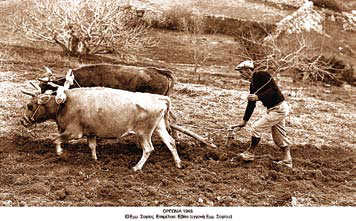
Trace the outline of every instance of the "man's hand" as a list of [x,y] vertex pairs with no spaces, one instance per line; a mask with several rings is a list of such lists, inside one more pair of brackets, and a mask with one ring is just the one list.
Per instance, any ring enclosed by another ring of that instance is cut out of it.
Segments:
[[230,129],[233,129],[237,127],[241,128],[246,126],[247,122],[247,121],[242,120],[239,124],[230,126]]
[[238,124],[238,128],[239,126],[241,128],[246,126],[247,122],[248,121],[243,120]]
[[249,102],[250,101],[258,101],[259,99],[257,95],[253,94],[249,94],[247,98]]

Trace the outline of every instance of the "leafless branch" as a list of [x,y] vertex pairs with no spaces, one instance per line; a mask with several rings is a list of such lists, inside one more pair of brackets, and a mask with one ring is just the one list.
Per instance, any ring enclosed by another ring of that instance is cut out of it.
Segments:
[[255,61],[258,69],[269,70],[278,73],[289,70],[293,73],[301,72],[306,73],[304,77],[315,80],[322,80],[326,78],[335,79],[335,75],[332,71],[334,66],[322,55],[323,46],[323,42],[325,42],[325,36],[317,35],[310,33],[302,33],[290,35],[285,39],[283,35],[276,38],[272,36],[265,38],[266,40],[258,39],[251,33],[244,33],[235,37],[238,42],[243,53],[241,56],[242,59],[251,59]]
[[[94,54],[103,49],[125,53],[128,51],[139,50],[155,43],[152,38],[147,37],[147,28],[140,23],[133,8],[129,7],[123,7],[126,1],[108,0],[97,1],[93,0],[68,1],[66,0],[31,0],[26,3],[26,8],[21,12],[22,14],[14,19],[14,23],[24,36],[32,41],[46,41],[60,46],[65,52],[73,55],[84,54]],[[86,50],[80,51],[84,48]]]

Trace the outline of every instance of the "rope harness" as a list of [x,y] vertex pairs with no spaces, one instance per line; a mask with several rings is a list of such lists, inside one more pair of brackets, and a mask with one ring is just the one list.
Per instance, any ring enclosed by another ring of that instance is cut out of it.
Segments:
[[[36,122],[35,116],[37,113],[41,105],[42,105],[44,104],[39,104],[34,112],[30,118],[28,118],[24,115],[25,118],[32,122],[33,122],[37,123]],[[58,107],[56,113],[56,119],[57,119],[61,104],[58,104]],[[36,125],[38,124],[34,124]]]
[[34,113],[29,120],[32,120],[30,121],[35,122],[35,119],[34,118],[39,109],[40,105],[38,105]]
[[[76,83],[79,88],[81,88],[80,84],[79,84],[75,78],[74,79],[75,84]],[[74,76],[74,75],[73,74],[73,76]]]
[[256,94],[269,83],[272,79],[272,77],[267,81],[268,82],[263,85],[255,92],[252,94]]

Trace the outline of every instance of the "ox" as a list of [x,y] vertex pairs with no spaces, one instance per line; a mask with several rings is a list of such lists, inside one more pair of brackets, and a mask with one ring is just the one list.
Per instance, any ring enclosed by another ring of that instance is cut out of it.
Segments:
[[24,114],[20,122],[25,126],[29,126],[35,123],[39,123],[49,120],[54,120],[57,124],[59,130],[59,134],[54,140],[56,147],[57,154],[61,155],[63,151],[61,147],[61,143],[70,139],[78,139],[86,135],[93,159],[97,161],[96,150],[96,137],[109,138],[113,138],[122,137],[131,133],[136,134],[137,140],[139,145],[143,150],[142,156],[140,160],[133,168],[134,171],[140,170],[154,149],[151,139],[153,133],[156,129],[158,135],[171,151],[177,167],[181,169],[181,161],[178,155],[175,145],[175,141],[169,134],[167,129],[170,105],[170,98],[166,96],[146,93],[137,93],[116,89],[97,87],[91,88],[78,88],[66,90],[65,92],[67,99],[65,103],[57,104],[54,95],[46,93],[37,95],[31,92],[22,91],[24,93],[33,96],[32,100],[24,107]]
[[[170,95],[174,85],[175,80],[171,71],[166,69],[160,69],[153,67],[141,67],[125,65],[111,64],[94,64],[92,65],[86,65],[72,70],[75,81],[72,87],[106,87],[125,90],[135,92],[141,92],[165,95],[166,96]],[[45,77],[39,78],[41,91],[43,93],[48,90],[56,90],[56,88],[47,83],[51,82],[58,85],[63,85],[65,81],[65,76],[57,78],[53,76],[53,72],[48,68],[46,68],[48,75]]]

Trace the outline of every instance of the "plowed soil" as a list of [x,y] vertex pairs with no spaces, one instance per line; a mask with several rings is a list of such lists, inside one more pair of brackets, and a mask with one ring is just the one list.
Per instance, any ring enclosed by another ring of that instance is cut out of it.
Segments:
[[[154,136],[155,149],[141,172],[134,172],[130,169],[138,162],[142,152],[135,144],[133,136],[120,140],[102,140],[98,142],[98,163],[91,159],[90,151],[84,139],[72,141],[64,146],[66,156],[58,157],[51,139],[56,131],[55,124],[51,122],[38,125],[34,128],[24,129],[17,122],[21,116],[21,107],[29,98],[19,93],[19,89],[26,86],[27,78],[13,73],[12,78],[2,77],[1,87],[2,99],[1,124],[2,128],[0,162],[0,203],[5,206],[204,206],[355,206],[355,144],[353,140],[355,124],[353,120],[356,114],[347,112],[355,109],[355,104],[349,102],[351,93],[341,88],[326,89],[335,91],[326,99],[317,97],[312,99],[306,95],[302,97],[286,82],[280,81],[294,110],[287,122],[287,128],[293,142],[292,150],[294,169],[277,168],[273,166],[272,161],[278,159],[282,153],[273,143],[267,131],[258,149],[259,158],[255,162],[245,163],[238,158],[237,154],[245,150],[249,144],[249,127],[237,133],[231,146],[225,146],[228,125],[239,122],[245,107],[243,100],[248,86],[236,87],[240,80],[209,76],[203,84],[182,83],[192,75],[179,72],[178,82],[172,97],[173,109],[178,116],[178,124],[203,136],[219,147],[210,148],[181,133],[177,141],[177,147],[185,168],[181,169],[175,168],[173,159],[167,148]],[[257,119],[264,111],[263,106],[258,106],[253,119]],[[305,89],[303,94],[309,94],[313,90]],[[319,85],[319,91],[326,90]]]

